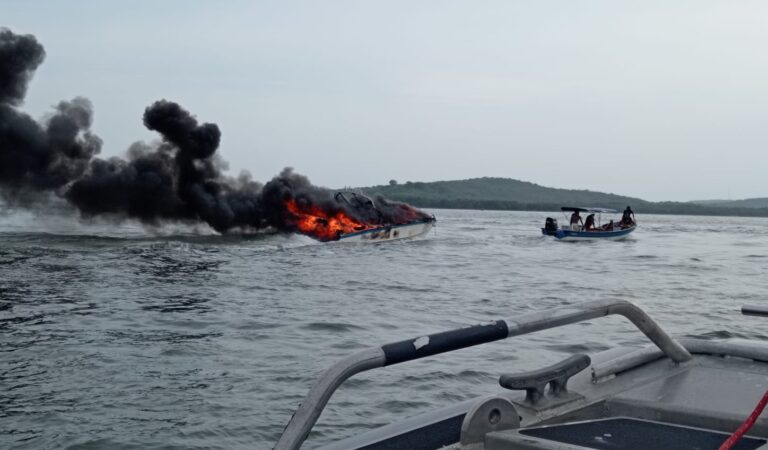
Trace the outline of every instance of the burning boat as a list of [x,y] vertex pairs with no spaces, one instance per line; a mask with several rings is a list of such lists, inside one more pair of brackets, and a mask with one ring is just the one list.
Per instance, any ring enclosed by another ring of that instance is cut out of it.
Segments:
[[344,191],[338,191],[333,197],[333,203],[323,206],[294,199],[287,200],[285,206],[297,231],[321,241],[370,242],[378,242],[423,236],[431,230],[436,221],[435,217],[427,214],[407,204],[388,201],[382,198],[373,199],[361,193]]
[[428,233],[433,227],[436,220],[434,217],[424,219],[401,224],[387,225],[344,234],[340,234],[338,240],[348,242],[376,242],[416,237],[422,236]]
[[23,103],[29,80],[46,56],[44,48],[33,35],[18,35],[0,26],[0,197],[21,208],[55,195],[73,206],[85,219],[103,215],[116,220],[129,219],[137,220],[154,228],[166,222],[205,223],[219,233],[267,230],[302,233],[322,241],[344,240],[381,241],[424,235],[434,224],[435,218],[408,205],[377,198],[375,202],[359,193],[335,195],[333,191],[313,185],[308,178],[288,167],[264,185],[255,181],[245,172],[236,178],[225,174],[225,164],[218,150],[222,133],[215,123],[199,122],[195,116],[177,103],[164,99],[156,101],[144,110],[143,123],[147,129],[159,133],[162,139],[155,144],[134,143],[123,157],[99,158],[103,141],[92,132],[93,104],[83,96],[61,102],[40,123],[16,107]]

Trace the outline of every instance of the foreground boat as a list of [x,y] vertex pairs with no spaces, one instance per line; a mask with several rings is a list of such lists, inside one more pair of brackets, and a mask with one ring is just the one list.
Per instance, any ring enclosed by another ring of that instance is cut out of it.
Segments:
[[[383,427],[327,446],[322,449],[401,449],[422,450],[444,448],[459,450],[546,449],[768,449],[768,418],[756,419],[746,437],[738,437],[747,431],[749,423],[739,427],[754,408],[753,417],[761,411],[755,407],[759,400],[768,401],[768,345],[767,341],[674,339],[637,306],[627,301],[595,301],[547,310],[518,317],[393,343],[355,353],[333,365],[323,373],[291,419],[275,447],[281,450],[300,448],[334,391],[348,378],[357,373],[507,338],[616,314],[627,317],[653,344],[643,348],[616,348],[593,356],[575,355],[557,364],[530,372],[500,375],[499,384],[505,389],[492,396],[475,399]],[[739,433],[730,438],[733,443],[720,447],[739,428]]]
[[594,223],[594,227],[583,226],[578,223],[567,225],[557,226],[557,221],[551,218],[546,218],[545,225],[541,230],[543,235],[555,237],[557,240],[566,241],[611,240],[620,240],[626,238],[636,229],[637,225],[632,220],[631,224],[624,224],[616,223],[612,220],[606,224],[602,224],[602,214],[617,214],[617,210],[605,208],[592,208],[570,207],[565,206],[560,209],[566,214],[566,221],[568,221],[567,213],[578,213],[583,212],[593,216],[597,216]]

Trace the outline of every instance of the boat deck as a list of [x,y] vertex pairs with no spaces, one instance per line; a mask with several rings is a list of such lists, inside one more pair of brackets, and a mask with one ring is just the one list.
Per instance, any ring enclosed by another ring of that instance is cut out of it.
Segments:
[[[741,340],[673,339],[636,305],[622,300],[598,300],[535,312],[517,317],[413,338],[359,351],[327,368],[309,392],[286,428],[275,449],[298,450],[333,391],[345,380],[356,373],[477,345],[615,314],[624,316],[654,344],[641,348],[615,348],[593,356],[574,355],[556,364],[524,373],[500,374],[498,395],[470,400],[386,426],[328,445],[322,449],[417,450],[451,449],[456,450],[546,449],[553,450],[675,448],[697,450],[716,448],[748,418],[768,389],[768,340]],[[768,417],[761,417],[755,422],[748,435],[732,448],[768,450]]]
[[[571,400],[556,406],[546,401],[537,406],[529,405],[522,396],[511,397],[505,392],[500,395],[511,399],[521,418],[519,429],[491,432],[486,435],[484,444],[452,445],[447,448],[470,450],[531,449],[602,449],[665,448],[698,449],[717,448],[747,417],[768,388],[768,364],[750,359],[697,354],[692,361],[677,365],[665,358],[594,383],[590,371],[583,371],[569,382]],[[768,418],[760,417],[748,433],[754,439],[740,441],[739,449],[768,449]],[[664,435],[669,440],[657,442],[657,447],[650,446],[648,429],[655,429],[652,435]],[[566,430],[561,424],[576,423]],[[716,442],[714,446],[701,444]],[[571,436],[570,441],[562,436]]]

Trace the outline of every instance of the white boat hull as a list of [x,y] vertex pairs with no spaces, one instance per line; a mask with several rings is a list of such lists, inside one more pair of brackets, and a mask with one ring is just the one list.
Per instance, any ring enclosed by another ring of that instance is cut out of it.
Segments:
[[544,235],[551,235],[557,240],[569,242],[570,241],[582,241],[605,240],[619,240],[627,238],[636,228],[636,224],[628,228],[612,230],[611,231],[605,230],[586,231],[580,230],[573,230],[565,228],[561,228],[553,233],[549,232],[545,229],[541,229]]
[[630,233],[634,231],[635,227],[634,226],[625,230],[612,231],[608,232],[575,232],[567,233],[560,237],[556,235],[556,239],[567,242],[578,241],[610,240],[615,241],[624,239],[628,237]]
[[434,220],[422,222],[416,222],[399,225],[394,225],[383,227],[342,235],[338,240],[345,242],[379,242],[418,237],[426,234],[431,230],[434,225]]

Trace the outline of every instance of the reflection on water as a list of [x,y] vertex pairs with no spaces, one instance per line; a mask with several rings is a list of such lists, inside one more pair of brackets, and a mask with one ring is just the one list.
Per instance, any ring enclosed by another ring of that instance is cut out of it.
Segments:
[[153,310],[165,313],[184,312],[195,312],[204,313],[210,311],[211,307],[207,305],[208,299],[197,295],[187,295],[171,294],[166,297],[155,299],[150,299],[148,303],[140,307],[144,310],[149,311]]
[[[546,214],[517,212],[433,211],[440,220],[436,231],[426,239],[371,245],[315,242],[304,237],[279,235],[229,236],[201,235],[184,231],[152,237],[136,226],[72,226],[59,234],[28,224],[0,222],[0,447],[25,449],[146,448],[270,448],[318,372],[342,356],[369,346],[495,319],[512,319],[527,312],[601,298],[622,298],[637,302],[673,334],[714,339],[730,337],[766,339],[764,319],[740,316],[739,306],[764,300],[768,289],[764,276],[768,263],[768,220],[639,215],[640,228],[628,241],[566,244],[538,235]],[[312,446],[434,408],[496,391],[498,374],[536,368],[577,352],[595,353],[617,344],[641,345],[645,338],[621,318],[610,317],[355,376],[334,396],[311,438]]]

